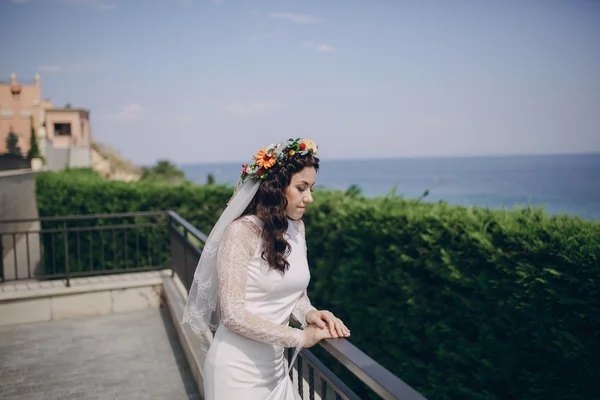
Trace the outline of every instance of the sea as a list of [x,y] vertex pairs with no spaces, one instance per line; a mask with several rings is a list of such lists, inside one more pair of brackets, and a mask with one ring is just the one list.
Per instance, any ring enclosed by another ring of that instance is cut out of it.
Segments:
[[[575,215],[586,219],[600,221],[600,154],[571,154],[567,155],[495,156],[432,158],[411,158],[339,160],[321,160],[315,188],[346,190],[353,185],[359,188],[366,197],[382,196],[393,193],[404,198],[423,198],[423,201],[436,202],[442,200],[455,205],[510,209],[525,206],[542,207],[551,215],[562,214]],[[184,164],[180,165],[189,180],[201,184],[206,183],[210,173],[217,183],[236,184],[241,168],[241,162],[216,164]]]

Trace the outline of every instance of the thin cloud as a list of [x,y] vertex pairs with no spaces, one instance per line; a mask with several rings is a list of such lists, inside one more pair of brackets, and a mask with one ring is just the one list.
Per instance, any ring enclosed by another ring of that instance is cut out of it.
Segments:
[[12,0],[12,3],[17,4],[23,4],[29,1],[27,0]]
[[322,19],[311,15],[295,13],[287,12],[271,12],[266,15],[271,18],[288,20],[296,24],[314,24],[319,23],[323,21]]
[[132,103],[126,106],[125,106],[119,111],[115,113],[106,115],[106,118],[110,120],[121,121],[133,121],[138,120],[145,114],[146,110],[140,105],[136,103]]
[[251,102],[247,102],[243,103],[239,102],[234,103],[230,103],[220,107],[222,111],[233,117],[240,118],[249,118],[266,116],[275,110],[281,108],[281,103],[274,101],[255,101]]
[[312,42],[303,42],[301,45],[304,47],[323,53],[329,53],[338,52],[340,49],[328,44],[324,43],[319,44]]

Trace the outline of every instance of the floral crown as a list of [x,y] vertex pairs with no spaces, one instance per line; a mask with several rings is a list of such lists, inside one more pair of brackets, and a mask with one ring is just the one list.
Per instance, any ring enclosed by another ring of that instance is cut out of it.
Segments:
[[265,148],[262,148],[253,156],[254,162],[250,164],[242,164],[242,169],[240,179],[244,180],[249,178],[259,180],[267,177],[272,167],[276,165],[281,165],[289,158],[299,155],[308,155],[306,154],[316,155],[318,148],[315,142],[309,139],[304,139],[298,138],[296,139],[288,139],[287,141],[274,145],[272,144]]

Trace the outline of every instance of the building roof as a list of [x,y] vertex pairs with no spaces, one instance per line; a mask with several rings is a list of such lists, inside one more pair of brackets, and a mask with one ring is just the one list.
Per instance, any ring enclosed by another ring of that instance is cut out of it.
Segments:
[[67,107],[64,107],[60,108],[50,108],[45,111],[48,112],[83,112],[89,114],[89,110],[88,109],[80,108]]

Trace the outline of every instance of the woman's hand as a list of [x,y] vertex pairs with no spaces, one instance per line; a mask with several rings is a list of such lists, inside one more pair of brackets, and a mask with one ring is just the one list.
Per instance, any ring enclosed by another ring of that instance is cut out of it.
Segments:
[[313,346],[323,339],[328,339],[332,337],[328,329],[324,327],[321,328],[314,324],[310,324],[304,328],[303,333],[303,340],[302,347],[309,348]]
[[350,337],[350,331],[344,324],[340,319],[335,317],[334,314],[329,311],[325,310],[319,310],[313,309],[306,314],[306,321],[308,325],[313,324],[321,328],[328,327],[331,337],[333,338]]

